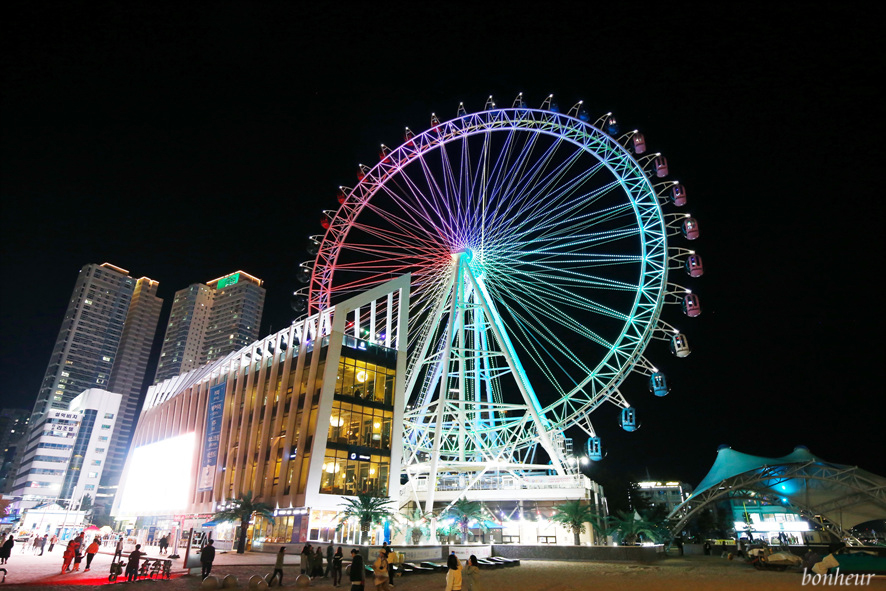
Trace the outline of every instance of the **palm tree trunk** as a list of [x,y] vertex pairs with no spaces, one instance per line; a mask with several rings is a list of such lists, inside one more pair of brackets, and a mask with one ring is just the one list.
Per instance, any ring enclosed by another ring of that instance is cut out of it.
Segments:
[[573,528],[574,540],[574,545],[578,546],[579,544],[580,546],[580,530],[578,529]]
[[237,551],[238,554],[243,554],[245,551],[246,542],[247,538],[247,532],[249,524],[249,520],[246,518],[242,518],[241,523],[239,539]]

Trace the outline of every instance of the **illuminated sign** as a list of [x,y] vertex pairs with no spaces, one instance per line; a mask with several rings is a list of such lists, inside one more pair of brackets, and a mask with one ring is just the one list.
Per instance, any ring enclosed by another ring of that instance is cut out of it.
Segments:
[[[771,520],[761,521],[753,520],[754,515],[752,518],[752,530],[755,532],[777,532],[781,531],[788,532],[795,532],[810,531],[809,524],[805,521],[769,521]],[[734,524],[736,531],[745,531],[749,528],[746,523],[742,521],[735,521]]]
[[209,491],[213,488],[218,459],[219,446],[223,414],[226,383],[222,383],[210,388],[207,404],[206,426],[202,457],[198,481],[198,491]]
[[217,286],[217,290],[233,285],[239,282],[240,273],[236,273],[229,276],[223,278],[218,281]]

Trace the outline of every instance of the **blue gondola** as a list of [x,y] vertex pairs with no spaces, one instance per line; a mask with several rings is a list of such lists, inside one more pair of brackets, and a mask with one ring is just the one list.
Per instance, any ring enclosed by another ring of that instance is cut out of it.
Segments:
[[614,117],[611,116],[606,119],[605,127],[606,133],[613,136],[618,134],[620,128],[617,121]]
[[635,408],[629,407],[623,409],[621,414],[620,425],[625,431],[630,432],[636,431],[639,427],[637,420]]
[[590,119],[590,115],[588,111],[583,107],[581,107],[578,112],[578,117],[581,121],[588,122]]
[[605,454],[603,453],[601,441],[599,437],[591,437],[587,442],[587,454],[590,460],[594,461],[598,461],[602,460]]
[[554,113],[560,113],[559,103],[552,101],[549,106],[549,111],[553,112]]
[[670,390],[665,375],[661,372],[656,372],[651,375],[649,382],[649,388],[651,392],[653,392],[655,396],[662,397],[667,395]]

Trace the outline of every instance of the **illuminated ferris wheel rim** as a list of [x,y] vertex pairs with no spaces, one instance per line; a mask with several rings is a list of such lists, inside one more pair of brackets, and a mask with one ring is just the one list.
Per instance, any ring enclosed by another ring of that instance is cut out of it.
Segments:
[[491,109],[464,115],[437,124],[427,131],[411,136],[399,147],[385,154],[379,163],[370,169],[363,167],[364,174],[357,185],[347,193],[341,206],[329,220],[329,226],[319,248],[311,277],[308,299],[312,312],[332,305],[336,265],[351,228],[366,206],[376,194],[409,165],[420,160],[424,155],[467,137],[496,132],[522,132],[545,135],[571,144],[579,150],[593,157],[613,174],[630,203],[636,223],[640,251],[637,258],[641,267],[631,308],[620,333],[608,351],[591,371],[555,401],[541,409],[549,425],[564,429],[579,421],[581,416],[609,396],[633,369],[655,330],[664,300],[668,269],[667,230],[658,197],[644,169],[621,144],[603,131],[576,117],[550,111],[522,108]]

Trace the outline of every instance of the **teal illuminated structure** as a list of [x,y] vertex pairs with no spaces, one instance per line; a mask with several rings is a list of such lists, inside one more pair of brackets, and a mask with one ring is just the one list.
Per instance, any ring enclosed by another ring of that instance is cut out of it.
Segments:
[[695,252],[668,244],[671,237],[680,237],[688,214],[663,212],[671,206],[670,191],[680,183],[667,180],[667,161],[659,153],[645,155],[645,138],[633,131],[616,138],[618,125],[609,113],[592,123],[581,101],[564,115],[549,96],[538,110],[527,107],[521,93],[509,108],[498,108],[490,97],[482,111],[470,113],[460,104],[455,118],[445,122],[432,114],[430,130],[417,134],[407,128],[403,145],[393,150],[382,144],[378,165],[359,167],[357,186],[340,188],[338,210],[327,210],[321,222],[326,234],[312,237],[309,252],[317,258],[301,265],[307,286],[297,294],[314,312],[405,271],[413,274],[406,378],[408,398],[404,466],[415,501],[422,496],[428,509],[442,486],[468,490],[500,487],[505,477],[517,488],[550,471],[563,478],[579,474],[566,452],[565,430],[576,426],[596,438],[589,416],[607,400],[624,409],[632,407],[618,388],[631,371],[649,376],[659,370],[642,355],[652,339],[680,342],[675,354],[689,355],[686,337],[660,318],[664,303],[679,304],[688,289],[669,282],[668,271],[684,267],[685,258]]

